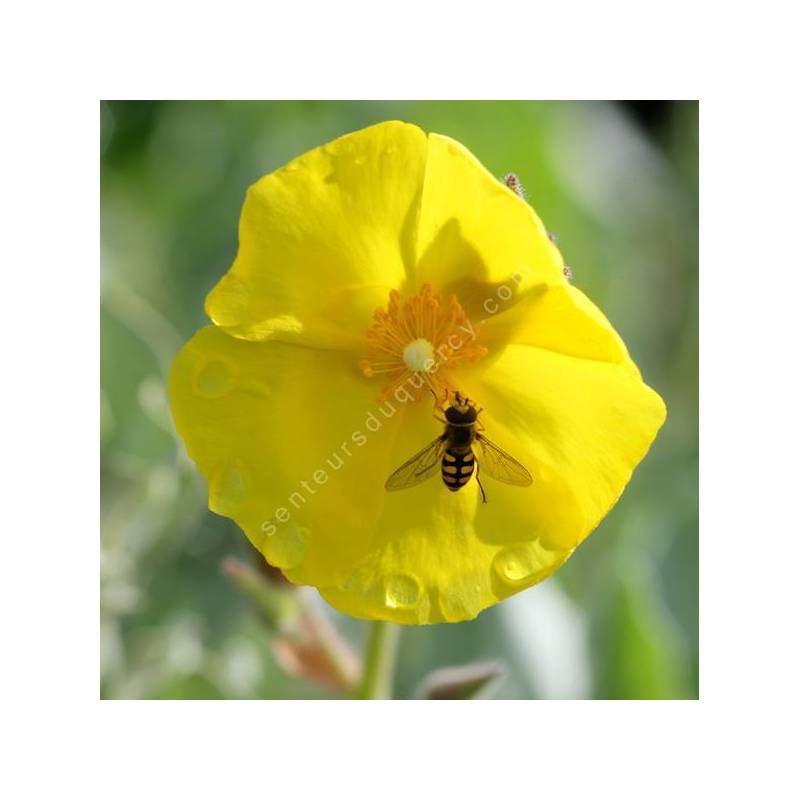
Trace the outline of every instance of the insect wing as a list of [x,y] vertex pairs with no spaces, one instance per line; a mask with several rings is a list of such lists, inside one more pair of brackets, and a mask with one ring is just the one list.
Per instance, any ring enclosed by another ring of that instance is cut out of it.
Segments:
[[424,448],[401,465],[387,480],[385,486],[386,490],[398,490],[408,488],[422,482],[436,473],[436,469],[439,467],[445,446],[446,436],[443,435]]
[[477,434],[476,439],[480,447],[482,456],[479,460],[480,470],[498,481],[515,486],[526,486],[532,484],[532,477],[526,468],[515,459],[481,434]]

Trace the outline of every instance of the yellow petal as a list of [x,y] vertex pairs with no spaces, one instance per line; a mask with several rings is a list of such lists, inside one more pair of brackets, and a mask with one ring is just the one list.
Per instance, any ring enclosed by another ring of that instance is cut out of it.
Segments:
[[[493,175],[462,145],[447,137],[432,133],[429,137],[425,182],[421,203],[417,247],[420,257],[416,278],[418,284],[429,282],[445,293],[454,292],[474,322],[487,316],[482,303],[501,286],[508,287],[515,297],[533,286],[564,284],[563,262],[558,251],[549,240],[544,225],[530,206]],[[506,300],[507,307],[514,302]]]
[[573,550],[595,527],[617,501],[638,463],[643,459],[667,413],[663,402],[630,368],[629,360],[619,363],[578,358],[523,344],[511,344],[500,354],[475,368],[464,380],[464,389],[485,409],[481,416],[486,435],[527,467],[534,479],[529,488],[509,487],[486,478],[489,503],[479,511],[479,534],[484,540],[509,545],[534,541],[547,551],[566,555]]
[[359,348],[373,310],[385,302],[389,289],[402,285],[415,260],[416,219],[424,175],[427,146],[426,135],[418,127],[400,122],[388,122],[349,134],[303,155],[258,181],[248,192],[239,225],[239,250],[233,267],[207,298],[206,309],[210,319],[236,337],[256,340],[278,338],[326,348]]
[[[251,342],[232,338],[215,326],[201,330],[178,354],[170,378],[170,397],[175,423],[189,454],[209,483],[209,508],[236,521],[266,558],[295,582],[315,584],[336,607],[357,616],[415,623],[467,620],[498,600],[497,563],[508,548],[478,534],[474,517],[479,501],[474,483],[454,495],[436,477],[411,491],[388,494],[382,487],[391,470],[442,431],[427,404],[412,404],[395,398],[376,406],[371,385],[354,369],[347,354],[300,347],[280,342]],[[549,570],[550,562],[545,559],[539,567]]]
[[486,170],[468,150],[455,141],[402,122],[387,122],[352,133],[303,155],[258,181],[248,191],[239,226],[239,251],[231,269],[208,296],[205,307],[210,319],[236,337],[257,340],[275,338],[321,348],[359,350],[373,310],[383,305],[391,287],[414,293],[427,281],[446,293],[456,293],[474,323],[487,316],[482,303],[495,291],[509,286],[515,299],[534,286],[564,284],[562,259],[532,208]]
[[275,341],[253,342],[236,339],[215,326],[199,331],[177,355],[170,375],[170,399],[176,427],[190,456],[209,483],[209,509],[235,520],[272,564],[285,570],[293,580],[318,584],[342,580],[355,559],[366,554],[384,501],[383,482],[388,471],[387,436],[377,423],[384,419],[374,401],[374,387],[361,375],[349,354],[306,348]]
[[349,355],[273,342],[257,343],[237,340],[214,328],[203,329],[189,342],[176,359],[169,384],[175,426],[209,485],[209,508],[236,520],[256,547],[295,582],[315,584],[336,607],[356,616],[414,623],[467,620],[499,599],[539,581],[562,563],[615,502],[664,418],[661,399],[619,364],[577,359],[524,345],[511,345],[485,369],[473,369],[465,388],[484,404],[487,434],[526,465],[535,478],[531,488],[510,487],[485,478],[490,503],[481,505],[474,481],[457,493],[450,493],[437,477],[405,492],[387,493],[382,487],[389,472],[441,431],[426,404],[409,404],[393,398],[377,407],[370,384],[354,369]]
[[491,295],[484,305],[492,313],[479,323],[480,340],[492,351],[498,351],[511,342],[528,345],[577,358],[610,362],[625,366],[634,378],[640,376],[638,369],[631,360],[623,341],[605,316],[581,291],[566,283],[549,286],[538,285],[528,290],[509,308],[503,301],[504,293]]
[[[529,468],[535,482],[529,487],[507,486],[484,474],[483,482],[490,502],[482,505],[474,480],[458,493],[450,494],[437,479],[388,497],[369,554],[357,565],[344,584],[319,588],[334,606],[355,616],[386,619],[404,623],[454,622],[473,618],[483,609],[546,578],[564,562],[614,505],[665,419],[665,404],[629,369],[629,360],[619,363],[582,359],[526,345],[511,344],[498,356],[464,374],[464,389],[486,406],[481,416],[488,436]],[[435,432],[423,412],[403,421],[406,430]],[[421,443],[418,435],[404,450],[407,456]]]

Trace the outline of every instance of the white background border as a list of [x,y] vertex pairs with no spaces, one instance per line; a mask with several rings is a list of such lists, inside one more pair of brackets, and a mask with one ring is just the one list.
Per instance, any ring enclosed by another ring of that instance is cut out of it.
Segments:
[[[303,4],[279,11],[263,3],[213,5],[141,2],[134,5],[50,4],[7,12],[2,63],[6,89],[2,152],[5,202],[3,293],[5,571],[1,585],[4,626],[3,797],[213,797],[337,795],[380,798],[526,796],[702,797],[744,793],[768,797],[797,796],[796,756],[797,645],[798,477],[798,146],[796,29],[778,3],[764,2],[744,13],[730,5],[704,15],[698,3],[560,3],[546,9],[529,3],[523,16],[498,0],[487,3]],[[99,702],[98,697],[98,182],[99,98],[701,98],[701,701],[695,702],[314,703],[310,702]]]

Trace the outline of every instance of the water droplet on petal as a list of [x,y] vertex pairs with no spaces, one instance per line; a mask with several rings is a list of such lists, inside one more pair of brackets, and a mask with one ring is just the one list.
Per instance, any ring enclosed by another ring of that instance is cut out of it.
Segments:
[[200,364],[194,375],[193,386],[196,393],[202,397],[213,399],[221,397],[229,393],[234,385],[234,375],[231,366],[227,363],[219,359],[210,359]]
[[524,547],[507,547],[498,552],[493,561],[493,568],[498,577],[506,583],[516,583],[530,578],[539,570],[541,566],[530,550]]
[[402,574],[397,574],[387,577],[385,585],[385,604],[391,608],[408,609],[415,607],[419,601],[421,593],[421,588],[419,583],[413,576]]
[[270,563],[282,569],[292,569],[298,566],[303,562],[308,544],[309,529],[288,523],[276,525],[276,530],[267,535],[264,541],[263,548],[264,555]]
[[209,508],[216,513],[227,516],[239,509],[244,502],[250,489],[251,483],[249,475],[245,467],[239,462],[230,462],[221,466],[212,473],[209,482]]
[[361,155],[354,157],[354,162],[352,162],[356,165],[363,165],[366,161],[366,156],[362,155]]

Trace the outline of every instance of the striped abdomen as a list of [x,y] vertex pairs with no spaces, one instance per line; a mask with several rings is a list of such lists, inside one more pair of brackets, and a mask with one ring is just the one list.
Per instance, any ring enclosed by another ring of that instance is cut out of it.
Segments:
[[467,450],[464,452],[458,452],[448,448],[445,452],[442,458],[442,478],[447,488],[452,491],[456,491],[468,483],[474,471],[474,456],[471,450]]

